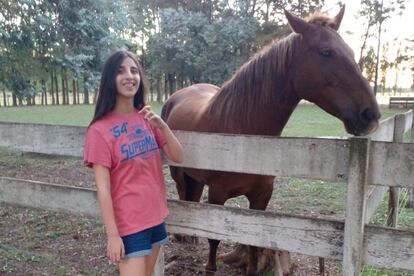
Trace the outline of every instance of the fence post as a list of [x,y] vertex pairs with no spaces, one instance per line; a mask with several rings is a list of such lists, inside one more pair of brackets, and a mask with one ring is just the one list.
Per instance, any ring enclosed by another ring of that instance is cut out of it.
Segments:
[[345,225],[344,235],[343,258],[343,275],[351,275],[358,276],[360,272],[362,264],[363,252],[364,222],[365,214],[367,190],[368,185],[367,180],[369,173],[370,138],[362,138],[354,137],[349,139],[350,145],[349,176],[347,186],[347,199]]
[[[414,208],[414,189],[408,189],[408,207]],[[414,143],[414,111],[412,117],[413,115],[411,130],[411,143]]]
[[[388,213],[387,222],[387,226],[394,227],[398,226],[397,225],[398,212],[399,200],[399,188],[397,187],[390,187],[389,190]],[[404,132],[405,128],[405,115],[403,114],[398,114],[395,116],[394,133],[393,138],[393,142],[402,143],[403,141]]]

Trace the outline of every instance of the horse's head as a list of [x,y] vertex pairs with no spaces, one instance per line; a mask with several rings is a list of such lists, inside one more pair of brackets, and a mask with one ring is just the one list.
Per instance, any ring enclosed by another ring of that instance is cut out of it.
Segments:
[[317,15],[306,21],[286,11],[286,16],[293,31],[301,36],[300,41],[294,55],[291,70],[293,87],[299,97],[314,103],[330,114],[342,120],[348,133],[355,135],[365,135],[376,129],[380,115],[377,102],[367,80],[363,77],[359,68],[354,59],[354,54],[350,47],[344,42],[337,32],[344,13],[343,7],[338,15],[332,18],[322,15]]

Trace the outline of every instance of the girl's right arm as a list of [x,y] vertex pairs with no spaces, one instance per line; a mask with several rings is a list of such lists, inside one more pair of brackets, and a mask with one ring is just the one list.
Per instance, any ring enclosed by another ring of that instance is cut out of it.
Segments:
[[119,234],[115,221],[113,206],[111,195],[110,186],[110,176],[109,169],[102,165],[94,164],[93,167],[97,189],[97,194],[101,212],[102,218],[105,226],[107,237],[107,256],[112,262],[117,263],[123,258],[125,253],[124,248],[123,242]]

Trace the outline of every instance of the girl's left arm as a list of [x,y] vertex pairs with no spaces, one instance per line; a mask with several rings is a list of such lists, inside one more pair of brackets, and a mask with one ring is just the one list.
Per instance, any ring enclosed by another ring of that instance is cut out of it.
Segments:
[[160,128],[163,133],[166,142],[162,148],[165,153],[169,159],[177,163],[182,163],[184,160],[183,154],[183,150],[182,146],[167,124],[163,121],[162,120],[163,124]]
[[157,114],[152,111],[151,107],[147,105],[139,111],[144,117],[151,125],[153,127],[157,128],[161,130],[164,136],[166,142],[162,148],[165,153],[169,159],[177,163],[182,163],[184,159],[183,156],[183,149],[180,143],[169,127]]

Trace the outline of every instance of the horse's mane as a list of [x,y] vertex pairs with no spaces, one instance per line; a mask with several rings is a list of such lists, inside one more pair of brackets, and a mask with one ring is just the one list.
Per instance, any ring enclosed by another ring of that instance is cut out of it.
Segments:
[[[275,98],[280,100],[284,97],[283,93],[286,83],[286,76],[288,68],[293,58],[296,49],[301,39],[301,35],[293,33],[276,42],[269,43],[263,50],[258,53],[234,73],[232,77],[222,85],[220,89],[210,102],[209,110],[211,117],[215,114],[221,118],[224,125],[234,124],[234,120],[248,120],[250,118],[242,115],[251,114],[259,108],[264,106],[268,103],[275,102]],[[318,12],[308,17],[307,21],[314,24],[319,24],[325,26],[330,26],[334,20],[327,15]]]
[[335,27],[335,22],[333,18],[329,17],[326,13],[320,12],[316,12],[306,18],[305,19],[307,22],[324,26],[327,26],[333,28]]
[[258,106],[264,103],[272,102],[278,91],[282,89],[283,81],[289,65],[293,57],[297,43],[300,38],[298,34],[291,34],[275,43],[271,43],[249,61],[239,68],[229,80],[224,83],[219,91],[213,98],[211,102],[210,109],[211,113],[221,113],[220,117],[225,120],[233,120],[243,114],[250,114]]

